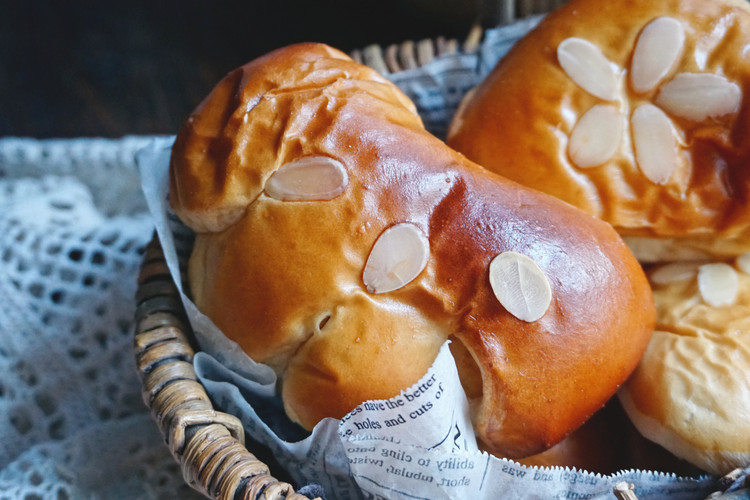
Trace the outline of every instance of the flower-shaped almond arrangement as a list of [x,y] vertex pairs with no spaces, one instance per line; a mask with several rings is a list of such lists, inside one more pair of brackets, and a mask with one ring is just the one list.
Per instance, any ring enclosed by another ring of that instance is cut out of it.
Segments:
[[448,134],[448,144],[492,171],[553,195],[611,223],[632,245],[637,257],[645,261],[716,257],[727,258],[750,251],[750,168],[750,115],[744,104],[750,85],[750,9],[745,1],[664,0],[604,3],[592,0],[574,0],[552,14],[514,48],[461,106]]
[[[680,21],[672,17],[664,16],[651,21],[640,33],[634,49],[628,76],[631,90],[640,96],[659,88],[654,102],[638,103],[629,116],[636,163],[646,177],[653,183],[666,184],[670,179],[677,164],[679,149],[686,146],[684,136],[669,115],[696,122],[735,113],[739,110],[743,93],[737,84],[718,74],[681,72],[662,85],[683,52],[685,43],[684,29]],[[557,53],[559,63],[571,79],[584,90],[606,102],[592,107],[577,122],[570,136],[568,154],[574,164],[581,168],[593,167],[607,162],[619,147],[628,118],[626,114],[628,99],[621,99],[624,73],[617,65],[608,61],[597,46],[583,38],[571,37],[558,44]]]

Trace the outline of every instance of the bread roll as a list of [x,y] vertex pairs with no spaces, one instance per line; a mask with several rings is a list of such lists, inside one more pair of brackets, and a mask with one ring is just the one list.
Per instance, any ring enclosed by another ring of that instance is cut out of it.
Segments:
[[652,300],[642,269],[610,226],[568,205],[493,175],[455,152],[425,131],[412,103],[394,85],[330,47],[304,43],[275,51],[230,73],[197,108],[178,135],[172,154],[170,201],[175,212],[198,233],[189,266],[190,286],[196,305],[255,360],[271,365],[279,374],[281,395],[288,415],[309,430],[324,417],[341,417],[367,399],[392,397],[418,380],[433,362],[440,346],[451,335],[460,354],[459,371],[471,400],[474,423],[481,441],[495,453],[513,457],[530,455],[553,445],[600,408],[634,369],[650,337],[654,322]]
[[484,81],[465,98],[448,132],[448,144],[483,166],[520,183],[547,192],[613,224],[642,262],[672,261],[676,259],[727,258],[750,251],[750,108],[744,98],[750,91],[750,61],[746,55],[750,37],[750,13],[747,2],[738,0],[639,0],[612,2],[573,0],[551,14],[513,48]]
[[657,330],[639,366],[619,394],[623,406],[640,433],[678,456],[709,472],[722,475],[737,467],[745,467],[750,461],[750,321],[750,268],[748,255],[735,263],[681,263],[659,266],[649,272],[657,309]]

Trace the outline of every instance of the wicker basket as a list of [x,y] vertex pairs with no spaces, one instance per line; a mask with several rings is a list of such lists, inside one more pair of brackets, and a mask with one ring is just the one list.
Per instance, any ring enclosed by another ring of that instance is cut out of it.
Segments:
[[[243,428],[238,418],[215,410],[205,390],[198,380],[192,364],[192,358],[197,347],[176,287],[168,270],[158,239],[155,235],[146,250],[138,280],[137,303],[135,318],[135,357],[142,384],[142,395],[161,431],[172,454],[181,466],[184,477],[188,484],[211,499],[296,499],[301,500],[309,498],[296,492],[286,479],[285,472],[266,449],[257,443],[246,443]],[[351,53],[354,59],[386,74],[419,67],[434,59],[437,55],[476,51],[483,34],[482,28],[475,27],[463,42],[439,38],[435,40],[410,41],[386,47],[373,45]],[[506,24],[532,14],[547,12],[562,4],[565,0],[498,1],[493,15],[498,24]],[[622,499],[635,499],[632,489],[624,484],[617,484],[612,495]],[[717,490],[724,490],[732,484],[733,477],[728,476],[717,483]],[[710,498],[718,498],[723,495],[718,491]]]

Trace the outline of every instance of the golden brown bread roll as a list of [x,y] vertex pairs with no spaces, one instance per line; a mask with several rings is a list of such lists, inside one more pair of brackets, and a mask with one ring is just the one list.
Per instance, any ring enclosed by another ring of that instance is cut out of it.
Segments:
[[516,181],[551,194],[611,223],[624,238],[640,261],[648,262],[735,256],[750,250],[750,107],[744,97],[750,94],[750,15],[747,2],[739,0],[637,0],[625,1],[573,0],[550,15],[514,47],[485,80],[465,98],[448,132],[448,144],[483,166]]
[[230,73],[194,112],[177,137],[172,156],[170,201],[175,212],[198,232],[188,269],[195,304],[254,359],[272,366],[280,376],[281,395],[288,415],[308,429],[325,417],[341,417],[365,400],[392,397],[419,379],[433,362],[441,344],[452,335],[478,435],[493,452],[517,458],[550,447],[601,407],[634,369],[650,337],[654,322],[652,300],[642,269],[610,226],[560,201],[505,180],[466,160],[425,131],[412,103],[396,87],[371,70],[324,45],[302,44],[275,51]]
[[619,394],[623,406],[639,431],[677,456],[715,474],[724,474],[750,461],[750,329],[750,254],[733,263],[675,263],[659,266],[649,272],[657,309],[657,330],[639,366]]

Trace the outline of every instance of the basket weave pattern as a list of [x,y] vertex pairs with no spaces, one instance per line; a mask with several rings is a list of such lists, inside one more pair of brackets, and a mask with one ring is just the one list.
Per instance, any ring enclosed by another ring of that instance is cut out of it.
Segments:
[[202,385],[198,382],[192,363],[194,352],[192,334],[176,287],[171,277],[158,241],[155,237],[146,248],[139,278],[136,301],[134,349],[137,369],[142,381],[142,394],[145,404],[149,407],[172,454],[181,466],[184,478],[188,484],[210,498],[233,500],[279,499],[304,500],[309,497],[295,493],[293,487],[271,476],[268,467],[245,448],[243,426],[237,417],[215,411]]

